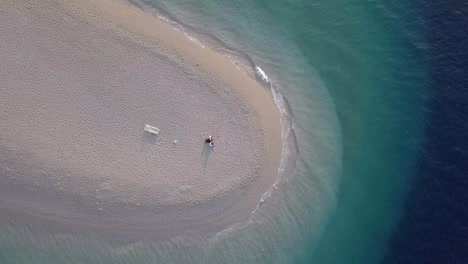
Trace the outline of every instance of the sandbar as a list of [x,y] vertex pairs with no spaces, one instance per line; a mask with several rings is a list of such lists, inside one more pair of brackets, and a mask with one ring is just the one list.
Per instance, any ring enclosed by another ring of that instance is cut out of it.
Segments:
[[[282,149],[280,117],[269,89],[248,77],[225,56],[189,40],[184,34],[130,4],[117,1],[67,1],[46,0],[42,1],[1,1],[0,6],[0,80],[0,209],[16,213],[10,215],[29,215],[48,221],[89,228],[173,234],[189,230],[218,231],[248,219],[263,195],[276,180]],[[143,130],[146,124],[160,128],[158,136]],[[215,147],[210,147],[203,142],[207,135],[214,135]]]

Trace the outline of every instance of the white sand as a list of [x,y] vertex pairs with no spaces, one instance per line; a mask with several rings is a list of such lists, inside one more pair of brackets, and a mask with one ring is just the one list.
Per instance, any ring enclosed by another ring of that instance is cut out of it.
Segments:
[[[263,194],[275,181],[281,154],[281,131],[278,113],[269,91],[247,77],[224,57],[190,41],[182,34],[132,6],[112,1],[59,1],[47,0],[25,4],[20,1],[1,1],[0,6],[0,165],[0,207],[72,225],[93,226],[100,228],[150,230],[157,233],[176,233],[191,229],[220,230],[248,218]],[[142,130],[145,124],[159,127],[160,133],[156,136]],[[209,147],[202,141],[209,133],[215,137],[215,148]]]

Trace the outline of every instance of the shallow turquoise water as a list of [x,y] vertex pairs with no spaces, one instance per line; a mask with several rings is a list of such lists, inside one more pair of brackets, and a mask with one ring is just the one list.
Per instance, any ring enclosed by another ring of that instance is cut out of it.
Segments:
[[422,130],[425,123],[426,69],[422,67],[425,54],[419,48],[424,42],[421,22],[415,8],[404,1],[394,1],[390,4],[380,1],[310,1],[306,0],[286,1],[227,1],[149,0],[155,12],[165,16],[182,26],[185,31],[205,44],[232,55],[250,70],[257,65],[264,70],[273,84],[287,99],[298,151],[296,169],[284,177],[278,187],[259,210],[257,220],[246,228],[212,238],[198,237],[172,241],[168,244],[139,243],[116,249],[105,243],[84,237],[69,237],[47,231],[46,235],[31,232],[26,228],[14,226],[0,233],[0,257],[1,263],[135,263],[306,263],[377,263],[385,252],[389,238],[400,216],[401,202],[411,183],[412,162],[419,147],[423,141]]

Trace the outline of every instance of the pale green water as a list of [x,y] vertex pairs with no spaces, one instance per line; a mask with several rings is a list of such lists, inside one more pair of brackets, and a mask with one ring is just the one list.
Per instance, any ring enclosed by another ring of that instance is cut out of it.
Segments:
[[103,241],[89,240],[80,236],[63,236],[51,230],[44,234],[14,226],[0,232],[0,259],[5,263],[155,263],[314,263],[377,263],[385,250],[388,238],[398,218],[400,202],[405,193],[414,153],[420,143],[419,134],[424,121],[421,102],[425,95],[424,71],[417,66],[420,54],[412,47],[420,42],[418,25],[406,28],[399,24],[412,10],[410,6],[387,6],[376,1],[340,1],[333,3],[326,1],[187,1],[183,0],[151,1],[158,11],[181,24],[188,33],[211,45],[228,48],[241,57],[262,68],[289,102],[290,112],[298,148],[296,170],[283,178],[278,187],[258,211],[256,222],[241,230],[214,238],[188,237],[162,245],[156,242],[139,243],[116,249]]

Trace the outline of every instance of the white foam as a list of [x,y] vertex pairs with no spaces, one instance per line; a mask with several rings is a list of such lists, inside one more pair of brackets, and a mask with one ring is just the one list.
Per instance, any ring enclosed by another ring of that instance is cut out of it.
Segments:
[[271,84],[270,78],[266,75],[266,74],[259,66],[255,66],[255,71],[259,77],[261,77],[262,80],[266,82]]
[[182,30],[183,34],[191,41],[197,44],[203,48],[205,48],[205,47],[202,43],[201,41],[200,41],[196,38],[187,33],[186,31]]
[[276,106],[281,115],[280,116],[280,121],[282,129],[282,144],[283,142],[280,164],[278,168],[278,174],[276,180],[273,184],[262,196],[256,208],[252,211],[252,215],[255,214],[259,207],[269,198],[280,182],[284,172],[290,153],[287,140],[291,132],[292,128],[292,123],[287,111],[287,104],[283,96],[273,84],[270,78],[261,67],[255,65],[255,71],[258,76],[266,83],[270,84],[270,88]]
[[206,48],[205,47],[202,42],[193,36],[188,33],[181,24],[174,21],[159,13],[156,13],[156,17],[163,22],[170,26],[174,29],[181,32],[191,41],[195,43],[204,48]]
[[255,221],[254,217],[259,208],[267,201],[278,187],[278,185],[281,181],[290,153],[288,146],[288,138],[293,128],[292,122],[287,110],[287,104],[282,94],[274,86],[271,80],[268,76],[259,66],[255,66],[255,73],[265,82],[269,84],[275,104],[280,114],[280,121],[282,129],[282,143],[283,143],[280,163],[276,180],[261,197],[256,207],[251,213],[251,215],[247,221],[242,223],[238,223],[217,233],[214,238],[226,237],[234,233],[247,227]]
[[232,63],[241,71],[246,75],[248,76],[248,67],[244,65],[240,59],[236,56],[229,54],[229,52],[225,51],[224,54],[224,56],[228,57],[228,58],[231,62]]
[[[156,13],[156,17],[163,22],[169,25],[174,29],[181,32],[191,41],[195,43],[203,48],[206,48],[202,41],[187,32],[189,31],[184,28],[184,26],[177,22],[159,13]],[[240,56],[233,54],[233,52],[227,49],[222,47],[217,47],[215,50],[224,56],[228,58],[231,62],[233,64],[241,71],[247,76],[249,76],[249,72],[251,68],[244,63],[240,57]]]
[[250,219],[245,222],[240,222],[235,224],[230,227],[223,230],[219,232],[213,237],[215,240],[221,238],[226,237],[236,232],[237,231],[244,229],[254,222],[253,221],[252,218],[248,218]]

